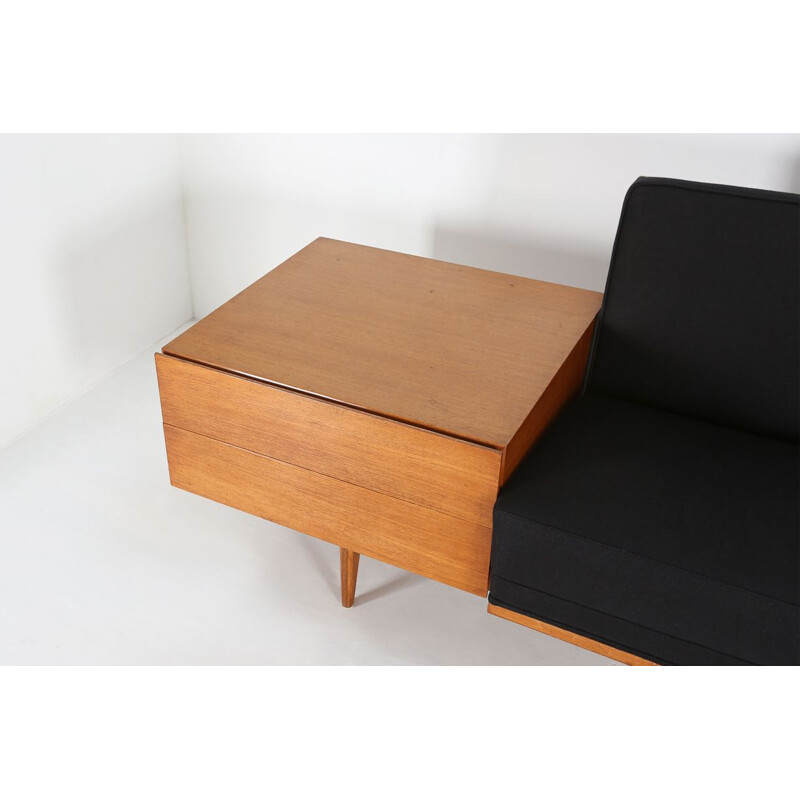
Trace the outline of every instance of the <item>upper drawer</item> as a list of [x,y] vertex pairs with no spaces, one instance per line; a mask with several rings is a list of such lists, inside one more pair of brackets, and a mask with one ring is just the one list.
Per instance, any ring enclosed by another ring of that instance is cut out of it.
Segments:
[[157,353],[156,361],[164,422],[199,434],[467,520],[489,525],[498,486],[501,455],[499,451],[301,394]]

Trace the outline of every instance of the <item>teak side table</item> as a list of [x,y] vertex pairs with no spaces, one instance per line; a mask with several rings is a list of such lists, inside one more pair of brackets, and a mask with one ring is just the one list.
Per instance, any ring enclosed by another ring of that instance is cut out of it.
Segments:
[[493,505],[499,489],[545,426],[581,383],[601,294],[327,239],[316,240],[165,346],[156,359],[171,484],[336,544],[341,548],[342,603],[353,604],[359,553],[479,595],[487,595]]

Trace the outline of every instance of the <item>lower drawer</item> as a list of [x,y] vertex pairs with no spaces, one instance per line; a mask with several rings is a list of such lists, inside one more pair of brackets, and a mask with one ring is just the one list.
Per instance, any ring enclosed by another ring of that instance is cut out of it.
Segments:
[[488,527],[408,502],[166,424],[164,428],[171,482],[175,486],[405,569],[481,596],[487,593],[491,531]]

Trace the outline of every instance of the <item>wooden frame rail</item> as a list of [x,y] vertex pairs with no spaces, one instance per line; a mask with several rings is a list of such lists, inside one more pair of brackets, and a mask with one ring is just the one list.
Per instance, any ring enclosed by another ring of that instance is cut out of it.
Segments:
[[657,662],[650,661],[591,639],[527,616],[489,603],[488,608],[488,613],[498,617],[527,627],[540,632],[627,665],[638,666],[658,666]]

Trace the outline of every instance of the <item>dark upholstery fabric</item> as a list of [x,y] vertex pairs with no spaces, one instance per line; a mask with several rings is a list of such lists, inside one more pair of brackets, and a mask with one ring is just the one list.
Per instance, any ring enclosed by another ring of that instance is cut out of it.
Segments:
[[586,395],[566,408],[503,488],[495,508],[490,600],[663,663],[800,663],[800,543],[799,447],[613,398]]
[[740,429],[798,442],[800,381],[800,197],[796,195],[660,179],[638,179],[626,197],[613,254],[588,390],[643,403]]
[[489,601],[664,664],[800,664],[800,284],[800,196],[662,179],[641,179],[632,186],[625,201],[582,396],[565,408],[501,491],[495,507]]
[[701,666],[706,665],[746,665],[750,663],[661,632],[597,610],[568,601],[492,575],[492,603],[516,612],[530,615],[529,609],[534,608],[537,619],[663,665]]

